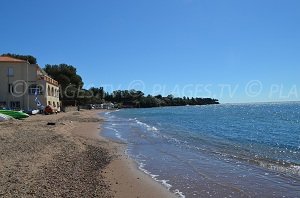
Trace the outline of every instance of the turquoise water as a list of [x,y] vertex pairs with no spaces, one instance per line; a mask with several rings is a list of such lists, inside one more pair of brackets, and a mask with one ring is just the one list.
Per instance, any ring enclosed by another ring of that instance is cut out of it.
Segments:
[[104,136],[126,142],[128,146],[127,153],[139,163],[139,168],[154,179],[164,185],[171,191],[182,197],[299,197],[300,193],[300,103],[270,103],[266,104],[233,104],[202,106],[174,107],[145,109],[126,109],[104,114],[107,121],[104,125]]

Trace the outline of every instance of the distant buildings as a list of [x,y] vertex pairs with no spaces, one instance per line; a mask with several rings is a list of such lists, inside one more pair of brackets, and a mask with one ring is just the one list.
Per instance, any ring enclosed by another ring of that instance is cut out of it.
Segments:
[[0,55],[0,107],[19,110],[19,109],[26,110],[30,110],[37,109],[37,100],[35,100],[37,96],[37,98],[43,106],[50,105],[55,109],[60,110],[59,91],[60,93],[58,82],[53,79],[46,74],[37,64],[30,64],[26,61],[5,56],[1,57]]
[[113,103],[103,103],[102,105],[101,103],[101,108],[104,109],[109,109],[107,110],[112,109],[115,107]]
[[112,103],[108,102],[109,103],[95,104],[91,105],[93,108],[98,109],[108,109],[108,110],[116,108],[114,107],[116,106]]

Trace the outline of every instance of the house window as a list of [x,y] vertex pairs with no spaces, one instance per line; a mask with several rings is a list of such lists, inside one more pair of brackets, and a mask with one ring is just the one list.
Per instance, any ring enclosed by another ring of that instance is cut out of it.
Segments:
[[10,108],[13,109],[20,109],[20,102],[18,101],[11,101],[10,104]]
[[14,93],[14,88],[13,84],[8,84],[8,92],[10,93]]
[[0,109],[7,107],[6,106],[6,102],[4,101],[0,101]]
[[50,86],[48,84],[47,95],[50,96]]
[[14,76],[14,72],[13,68],[8,68],[7,75],[9,77],[10,77]]
[[39,85],[33,84],[34,85],[30,85],[28,89],[29,94],[31,95],[35,95],[36,91],[38,95],[42,95],[43,94],[42,89],[43,88]]

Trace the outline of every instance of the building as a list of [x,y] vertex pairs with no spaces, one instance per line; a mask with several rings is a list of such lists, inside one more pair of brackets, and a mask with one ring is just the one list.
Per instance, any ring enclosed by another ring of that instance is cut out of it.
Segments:
[[58,82],[53,79],[46,74],[37,64],[31,64],[26,61],[9,57],[4,56],[0,57],[0,107],[4,107],[10,109],[21,110],[29,111],[38,108],[37,101],[39,101],[43,106],[50,105],[55,109],[60,110],[59,91],[59,86]]
[[109,109],[107,110],[112,109],[114,108],[114,104],[112,103],[103,103],[102,105],[101,103],[101,108],[104,109]]

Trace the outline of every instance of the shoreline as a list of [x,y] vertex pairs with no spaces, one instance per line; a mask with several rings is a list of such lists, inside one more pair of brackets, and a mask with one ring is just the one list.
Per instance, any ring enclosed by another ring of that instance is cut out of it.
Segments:
[[[0,122],[0,196],[9,197],[61,197],[65,196],[78,197],[134,197],[177,197],[150,177],[138,169],[137,164],[124,153],[126,145],[106,139],[101,134],[101,124],[106,121],[98,114],[104,110],[82,110],[78,112],[75,111],[50,115],[35,115],[23,120],[13,120],[4,122]],[[55,123],[54,125],[47,125],[48,122]]]
[[[109,184],[110,182],[110,187],[115,197],[123,198],[140,197],[167,197],[177,197],[161,184],[157,182],[152,178],[148,175],[141,171],[138,167],[137,163],[126,154],[126,144],[108,139],[102,136],[101,131],[101,127],[97,126],[97,130],[88,130],[90,131],[94,131],[91,137],[96,138],[102,142],[107,142],[104,148],[108,149],[113,156],[112,160],[104,170],[104,176]],[[94,115],[102,119],[104,118],[99,115],[100,111],[95,111]],[[94,125],[94,129],[96,128]]]

